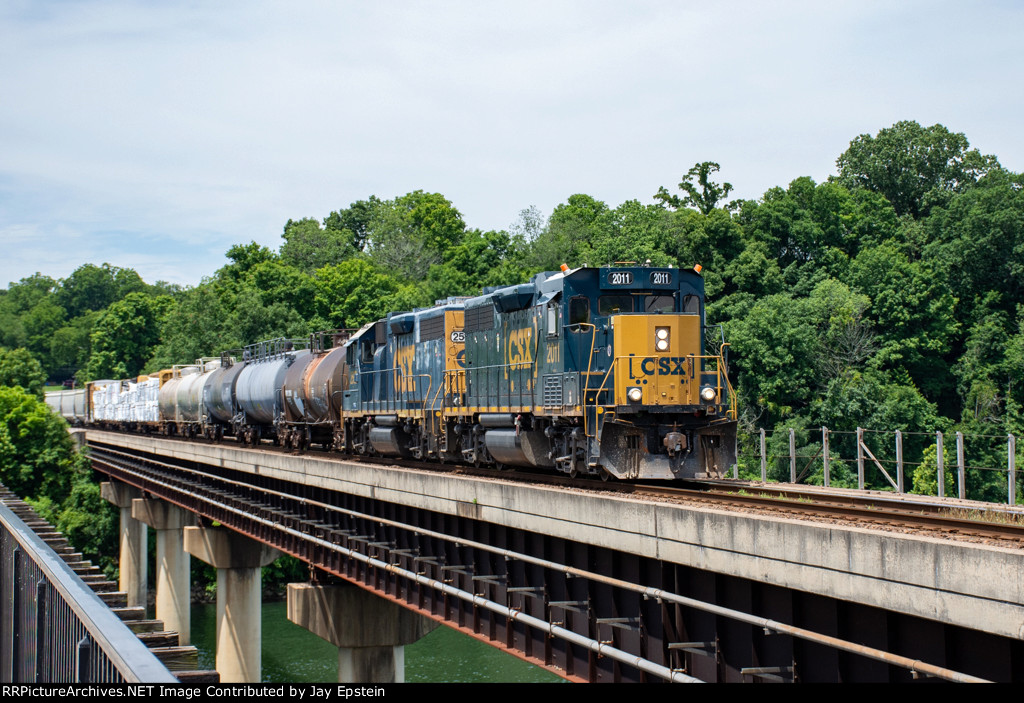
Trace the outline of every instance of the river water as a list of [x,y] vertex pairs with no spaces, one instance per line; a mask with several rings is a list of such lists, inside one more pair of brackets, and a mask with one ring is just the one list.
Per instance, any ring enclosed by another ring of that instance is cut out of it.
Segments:
[[[405,648],[406,681],[418,683],[461,682],[561,682],[560,677],[447,627],[441,626],[419,641]],[[264,603],[262,610],[262,627],[263,647],[262,660],[263,682],[284,683],[337,682],[337,648],[287,620],[285,601]],[[214,669],[216,605],[211,604],[193,605],[191,623],[193,643],[199,651],[199,664],[202,669]]]

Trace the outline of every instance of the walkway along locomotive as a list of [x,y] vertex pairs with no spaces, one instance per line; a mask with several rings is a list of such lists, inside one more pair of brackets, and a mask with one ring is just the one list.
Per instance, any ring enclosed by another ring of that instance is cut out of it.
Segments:
[[[71,421],[218,439],[227,433],[251,444],[266,438],[301,450],[315,444],[353,454],[412,457],[502,467],[520,466],[627,479],[697,478],[724,475],[736,461],[736,400],[726,375],[726,342],[705,350],[704,281],[697,270],[620,266],[541,273],[525,284],[486,290],[479,297],[446,299],[429,308],[393,313],[352,333],[319,333],[301,350],[288,340],[272,340],[245,348],[240,361],[227,354],[131,381],[95,381],[84,391],[48,393],[47,402]],[[154,385],[159,378],[159,408],[109,410],[108,406]]]

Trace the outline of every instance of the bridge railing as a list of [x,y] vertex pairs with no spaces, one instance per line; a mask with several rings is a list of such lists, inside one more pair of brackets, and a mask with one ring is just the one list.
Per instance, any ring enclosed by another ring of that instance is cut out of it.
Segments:
[[1016,475],[1018,458],[1015,436],[970,434],[959,432],[909,432],[860,428],[845,431],[804,427],[764,429],[740,435],[739,460],[733,476],[771,482],[783,482],[924,494],[1018,505],[1024,503]]
[[131,631],[46,543],[38,536],[6,505],[0,504],[0,665],[0,681],[19,683],[178,683],[176,679]]

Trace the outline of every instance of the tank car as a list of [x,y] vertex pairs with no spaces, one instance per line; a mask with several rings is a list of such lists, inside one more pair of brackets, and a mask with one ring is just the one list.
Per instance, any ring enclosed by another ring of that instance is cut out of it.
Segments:
[[343,447],[342,416],[342,394],[347,384],[347,371],[345,342],[348,338],[350,330],[333,330],[312,334],[309,339],[309,354],[289,368],[284,380],[284,444],[300,451],[315,443],[321,444],[324,448]]
[[234,434],[247,444],[258,444],[263,437],[271,438],[275,443],[281,443],[287,431],[285,416],[285,379],[291,367],[297,363],[304,364],[309,361],[310,354],[309,350],[295,350],[293,341],[281,338],[247,346],[243,352],[244,365],[237,377],[234,393],[238,411],[232,420]]
[[161,419],[161,433],[169,435],[179,434],[188,437],[203,435],[214,439],[218,436],[216,424],[210,418],[211,386],[222,377],[225,357],[204,357],[189,365],[178,365],[160,372],[159,404]]

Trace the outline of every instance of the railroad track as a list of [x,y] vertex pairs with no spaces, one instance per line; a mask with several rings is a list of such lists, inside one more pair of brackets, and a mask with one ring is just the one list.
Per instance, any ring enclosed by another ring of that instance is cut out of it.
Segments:
[[[918,533],[939,538],[978,541],[1011,548],[1024,548],[1024,511],[974,502],[942,503],[933,498],[881,493],[855,494],[846,489],[830,489],[789,485],[766,485],[758,483],[726,480],[672,484],[658,483],[627,483],[586,478],[576,478],[539,471],[481,469],[473,466],[379,457],[351,457],[328,451],[307,451],[306,455],[321,459],[415,469],[490,480],[504,480],[571,490],[624,495],[638,499],[682,503],[695,503],[718,509],[765,513],[799,519],[854,525],[859,527]],[[239,450],[295,453],[282,447],[267,444],[256,448],[239,445]],[[172,438],[177,441],[209,441]]]

